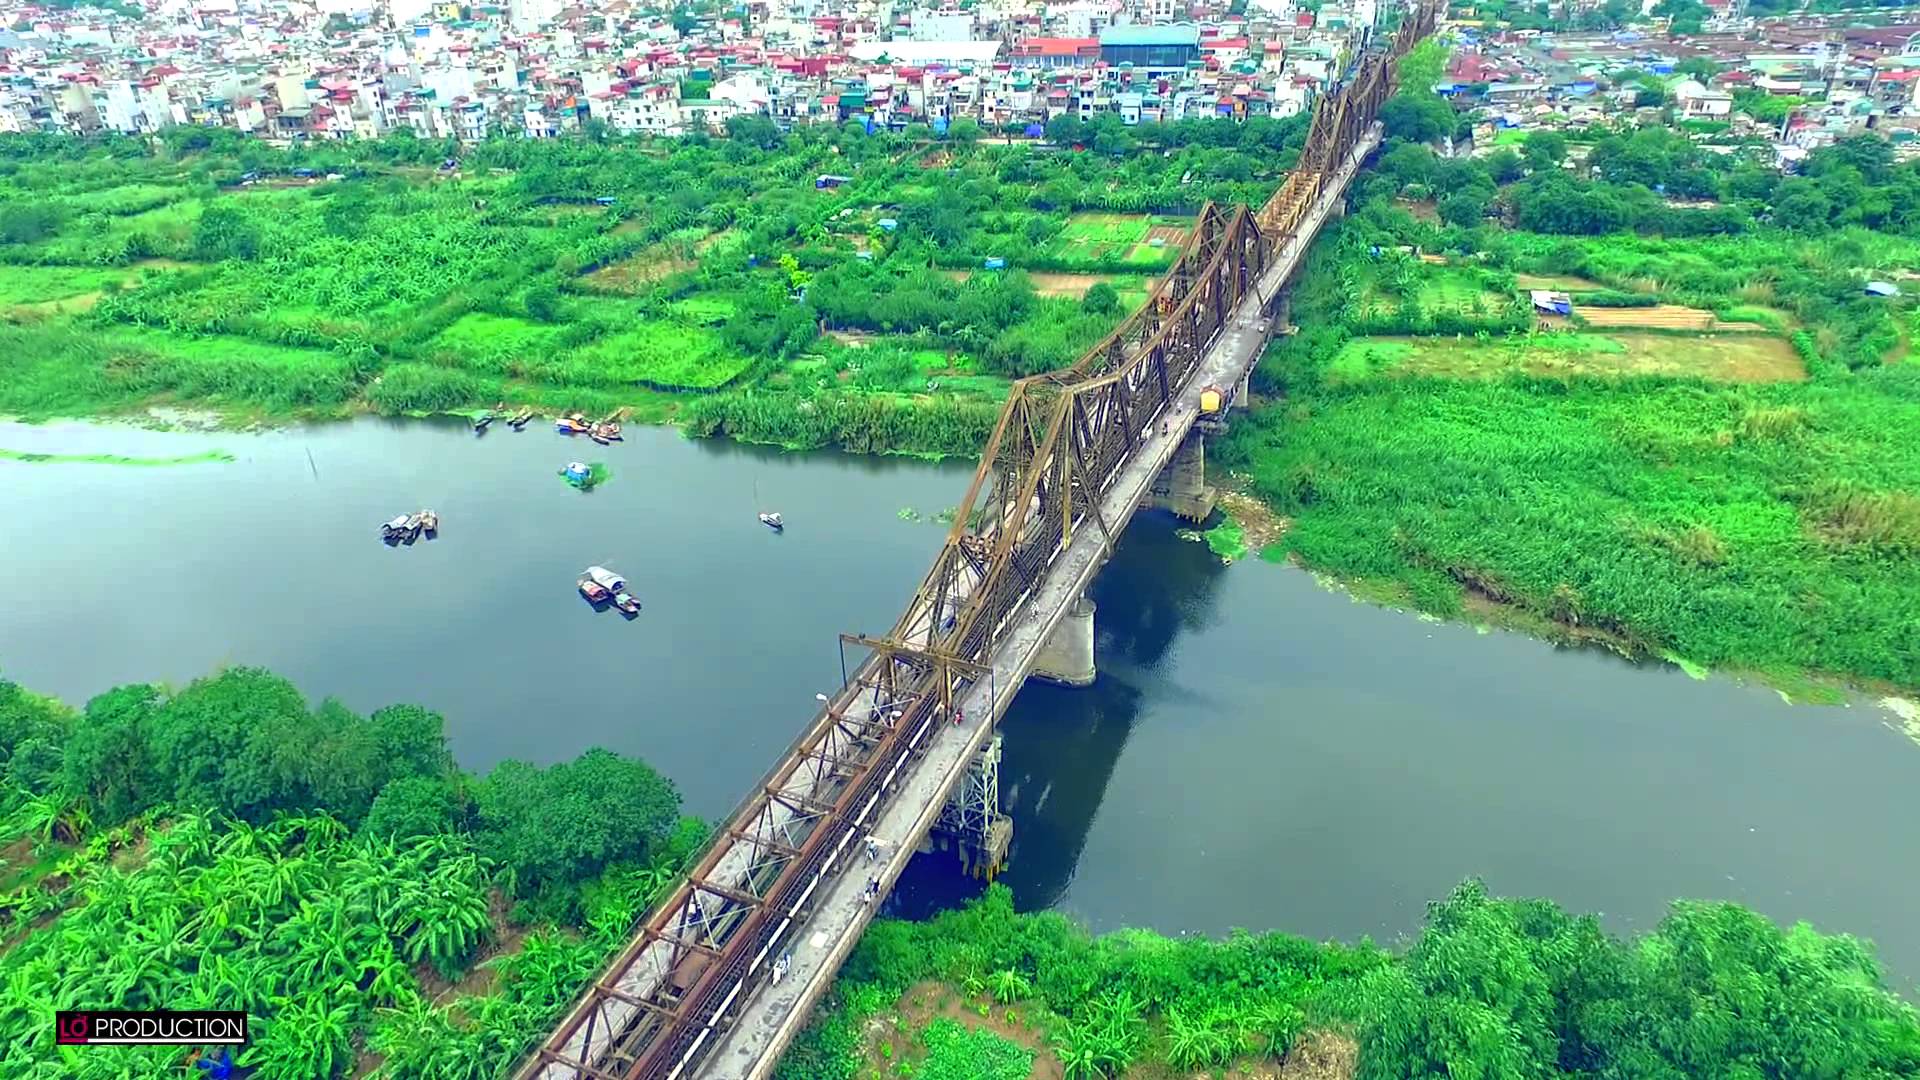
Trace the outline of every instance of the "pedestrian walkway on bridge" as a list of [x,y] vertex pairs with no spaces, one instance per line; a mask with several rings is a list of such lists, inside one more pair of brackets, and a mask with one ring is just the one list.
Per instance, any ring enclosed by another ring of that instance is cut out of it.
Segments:
[[1180,258],[1140,311],[1070,368],[1015,383],[943,549],[898,622],[883,638],[843,636],[842,645],[865,655],[796,741],[726,820],[712,847],[519,1072],[522,1080],[663,1080],[767,1077],[907,863],[943,820],[979,834],[968,841],[989,866],[1004,855],[984,763],[996,760],[994,726],[1029,675],[1080,683],[1092,678],[1092,611],[1084,592],[1135,511],[1148,502],[1193,508],[1204,498],[1200,396],[1216,387],[1241,387],[1275,324],[1284,324],[1284,288],[1322,224],[1342,210],[1345,189],[1381,136],[1374,115],[1393,89],[1392,64],[1433,27],[1437,10],[1425,3],[1408,13],[1390,48],[1366,54],[1341,88],[1317,102],[1299,165],[1260,211],[1204,206]]

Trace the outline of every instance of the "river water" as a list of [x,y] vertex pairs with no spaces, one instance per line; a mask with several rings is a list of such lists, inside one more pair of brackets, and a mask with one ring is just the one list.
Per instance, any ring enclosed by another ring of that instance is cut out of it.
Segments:
[[[1003,877],[1023,907],[1058,907],[1103,930],[1125,925],[1214,934],[1235,926],[1391,942],[1417,929],[1426,902],[1473,874],[1501,893],[1548,896],[1624,932],[1651,926],[1674,896],[1735,899],[1774,917],[1874,939],[1899,988],[1919,988],[1920,751],[1877,707],[1789,707],[1773,691],[1364,606],[1295,569],[1250,560],[1225,567],[1160,515],[1141,515],[1096,583],[1099,682],[1084,691],[1029,685],[1006,718],[1002,797],[1016,821],[1015,857]],[[723,813],[772,762],[841,673],[836,633],[885,630],[924,570],[944,531],[924,520],[962,495],[969,466],[776,452],[641,428],[611,449],[570,442],[544,428],[474,437],[458,425],[367,420],[258,435],[157,433],[113,426],[0,424],[0,450],[175,456],[221,447],[237,461],[160,467],[0,461],[0,560],[8,581],[0,622],[0,674],[76,703],[122,681],[187,681],[222,664],[260,664],[359,710],[414,700],[443,711],[458,760],[480,770],[505,757],[554,762],[595,744],[644,756],[676,779],[693,813]],[[917,861],[891,907],[916,915],[972,890],[941,855]],[[572,583],[588,562],[624,572],[647,607],[634,622],[586,607]],[[426,505],[441,512],[441,538],[394,550],[377,542],[378,522]],[[555,473],[572,456],[607,462],[613,479],[589,494],[570,490]],[[756,509],[781,509],[790,527],[776,537],[753,520]]]

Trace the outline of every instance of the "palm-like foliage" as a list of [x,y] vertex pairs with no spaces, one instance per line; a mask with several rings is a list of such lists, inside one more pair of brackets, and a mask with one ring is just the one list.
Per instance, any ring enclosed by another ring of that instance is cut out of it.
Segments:
[[997,1002],[1004,1004],[1030,996],[1033,990],[1030,980],[1019,971],[1011,969],[1002,969],[989,976],[987,980],[988,990]]
[[1195,1010],[1176,1006],[1167,1013],[1166,1054],[1168,1062],[1178,1069],[1187,1070],[1203,1069],[1223,1064],[1230,1059],[1237,1048],[1237,1033],[1226,1024],[1218,1009]]
[[1098,1033],[1086,1025],[1068,1023],[1052,1040],[1055,1052],[1062,1065],[1066,1080],[1104,1080],[1111,1076],[1102,1051],[1103,1044]]
[[[408,963],[426,959],[451,972],[488,934],[487,867],[464,838],[440,836],[403,846],[354,839],[326,815],[281,818],[262,828],[186,813],[154,832],[145,863],[125,870],[110,860],[113,843],[91,845],[62,864],[72,879],[69,910],[0,956],[0,1050],[10,1078],[59,1059],[43,1037],[53,1009],[69,1007],[198,1007],[243,1009],[261,1022],[261,1034],[241,1060],[260,1076],[308,1080],[336,1076],[351,1061],[353,1038],[370,1021],[372,1006],[415,1006],[420,995]],[[61,898],[34,887],[6,898],[4,908],[19,926],[59,907]],[[592,966],[569,956],[543,975],[545,995],[564,996],[555,982]]]

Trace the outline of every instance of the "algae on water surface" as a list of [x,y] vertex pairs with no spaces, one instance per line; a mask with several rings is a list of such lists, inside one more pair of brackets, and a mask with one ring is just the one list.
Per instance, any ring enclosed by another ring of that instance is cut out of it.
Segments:
[[234,454],[220,449],[197,454],[165,457],[140,457],[105,454],[59,454],[19,451],[0,448],[0,459],[32,463],[83,464],[102,464],[132,466],[169,466],[208,463],[224,463],[236,460]]

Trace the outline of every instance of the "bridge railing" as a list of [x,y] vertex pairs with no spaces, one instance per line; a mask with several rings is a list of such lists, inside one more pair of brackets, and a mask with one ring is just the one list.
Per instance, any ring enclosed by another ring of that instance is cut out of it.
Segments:
[[[1076,531],[1090,526],[1115,539],[1099,508],[1102,497],[1171,401],[1185,386],[1213,341],[1323,191],[1329,175],[1350,154],[1393,88],[1393,64],[1433,28],[1437,9],[1422,0],[1385,52],[1365,55],[1346,84],[1318,101],[1298,166],[1260,211],[1204,205],[1173,269],[1156,286],[1145,305],[1067,369],[1016,381],[938,557],[899,620],[843,687],[727,819],[700,860],[520,1072],[528,1080],[672,1080],[686,1074],[728,1011],[747,993],[813,893],[909,766],[931,725],[974,680],[996,643]],[[866,696],[887,707],[854,717]]]

